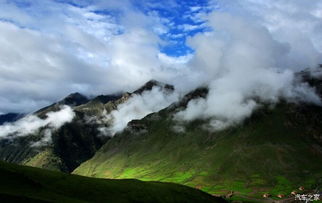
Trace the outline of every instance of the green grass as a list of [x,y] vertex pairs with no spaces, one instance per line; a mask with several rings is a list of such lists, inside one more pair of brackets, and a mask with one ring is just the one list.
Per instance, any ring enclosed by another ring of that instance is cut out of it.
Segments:
[[194,187],[201,187],[202,190],[211,194],[226,194],[230,191],[234,191],[236,195],[261,198],[263,193],[269,192],[273,195],[282,194],[289,195],[291,191],[302,185],[308,189],[315,189],[321,186],[319,182],[322,178],[322,155],[312,151],[312,144],[319,144],[312,138],[313,134],[322,134],[322,125],[315,123],[322,119],[322,108],[310,109],[305,112],[299,112],[293,105],[281,104],[272,110],[268,108],[260,110],[256,113],[242,125],[219,132],[210,132],[204,129],[205,121],[198,120],[185,125],[186,133],[177,133],[171,130],[176,123],[170,118],[170,112],[164,110],[159,113],[160,119],[150,119],[151,115],[141,121],[147,128],[147,133],[137,133],[127,130],[111,139],[97,152],[95,156],[78,167],[73,173],[88,176],[104,178],[134,178],[142,180],[153,180],[178,183]]
[[133,179],[119,180],[111,180],[85,177],[30,167],[11,164],[0,162],[0,198],[1,202],[225,202],[223,199],[214,197],[199,190],[180,185],[170,183],[150,182],[145,182]]
[[61,168],[63,168],[63,164],[60,158],[56,156],[55,155],[52,150],[53,149],[45,149],[45,150],[30,158],[24,161],[22,164],[28,166],[37,167],[52,170],[56,171],[60,171]]

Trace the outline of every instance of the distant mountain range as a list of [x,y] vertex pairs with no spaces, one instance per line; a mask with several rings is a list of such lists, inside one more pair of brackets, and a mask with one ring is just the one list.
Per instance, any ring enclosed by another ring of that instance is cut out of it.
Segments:
[[[239,200],[258,201],[263,200],[263,194],[268,193],[274,199],[278,199],[277,195],[282,195],[286,198],[291,197],[291,192],[304,192],[297,189],[301,186],[305,187],[306,192],[321,192],[322,180],[322,107],[303,103],[289,103],[283,100],[273,107],[263,103],[261,108],[257,109],[250,118],[246,119],[242,124],[220,131],[213,131],[204,127],[208,124],[208,119],[199,119],[189,122],[179,123],[173,118],[174,114],[186,108],[189,101],[196,98],[205,98],[208,93],[208,87],[202,87],[190,92],[179,101],[172,104],[158,112],[152,113],[142,119],[130,121],[124,131],[118,133],[113,137],[101,135],[100,127],[109,127],[111,123],[89,122],[89,118],[99,118],[102,114],[107,115],[134,95],[139,95],[157,86],[168,91],[174,91],[173,86],[154,81],[150,81],[132,93],[125,93],[117,95],[100,95],[90,100],[78,93],[71,94],[61,101],[37,111],[35,115],[45,119],[47,112],[58,111],[63,104],[71,106],[75,113],[74,119],[52,133],[52,144],[36,147],[31,144],[45,135],[46,127],[42,128],[36,133],[27,136],[3,138],[0,142],[0,159],[4,161],[42,168],[61,171],[91,177],[125,179],[132,178],[148,181],[157,181],[178,183],[199,189],[214,195],[221,195],[232,200]],[[322,80],[318,78],[312,78],[305,70],[296,76],[315,88],[320,96],[322,95]]]
[[24,116],[24,114],[14,113],[6,113],[8,114],[4,114],[0,115],[0,125],[5,124],[3,123],[8,123],[16,121]]

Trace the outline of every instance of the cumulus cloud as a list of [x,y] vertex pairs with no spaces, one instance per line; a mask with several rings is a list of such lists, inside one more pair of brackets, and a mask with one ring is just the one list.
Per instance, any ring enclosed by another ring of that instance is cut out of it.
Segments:
[[151,113],[159,111],[164,108],[177,101],[179,97],[178,93],[165,89],[158,87],[153,87],[151,91],[145,91],[141,94],[135,94],[128,99],[125,103],[118,105],[117,109],[112,111],[109,115],[105,118],[111,122],[111,126],[107,129],[112,135],[123,130],[131,120],[140,119],[144,118],[146,116]]
[[[256,5],[256,9],[261,12],[260,5],[250,0],[248,4],[237,1],[245,7],[228,7],[220,11],[214,11],[208,18],[208,25],[213,31],[196,35],[189,40],[190,45],[196,52],[189,65],[199,69],[204,75],[205,82],[210,88],[207,98],[203,99],[192,100],[184,111],[178,112],[175,118],[189,121],[198,118],[211,119],[210,125],[214,129],[221,130],[231,125],[239,123],[247,117],[262,103],[275,103],[282,98],[293,102],[303,101],[321,104],[320,99],[308,85],[295,80],[294,73],[299,70],[309,67],[316,67],[321,61],[322,57],[321,50],[313,45],[314,39],[310,32],[300,32],[300,37],[297,32],[293,32],[297,25],[285,27],[273,28],[267,24],[267,15],[257,19],[247,13]],[[292,16],[283,16],[283,20],[294,20]],[[307,27],[313,26],[311,22],[307,20]],[[300,6],[299,2],[294,4],[289,2],[293,6]],[[278,28],[284,32],[275,32]],[[257,11],[256,16],[262,15]],[[285,9],[280,1],[280,6]],[[232,14],[230,9],[235,10]]]
[[95,1],[90,3],[83,2],[80,7],[77,3],[71,4],[55,1],[33,1],[25,0],[21,6],[18,2],[0,1],[0,111],[5,112],[29,112],[50,104],[72,92],[79,92],[90,95],[114,93],[120,91],[132,91],[147,80],[169,78],[173,73],[168,68],[162,67],[162,63],[159,59],[159,45],[161,41],[158,36],[157,30],[163,26],[156,15],[145,14],[134,8],[130,1]]
[[[181,83],[182,78],[196,78],[199,73],[193,74],[191,69],[184,67],[184,63],[189,60],[190,56],[170,57],[160,51],[160,47],[171,42],[161,39],[160,35],[170,34],[168,28],[174,25],[171,19],[161,16],[155,11],[144,12],[136,7],[133,1],[122,1],[112,0],[107,2],[99,0],[89,2],[83,1],[75,1],[68,3],[62,1],[34,0],[18,1],[0,1],[0,112],[31,112],[50,104],[73,92],[80,92],[87,95],[108,94],[123,91],[132,91],[148,80],[154,79],[168,83],[175,82],[179,89],[190,89],[196,86],[199,80],[195,80],[188,85]],[[142,5],[145,9],[158,8],[162,5],[148,1]],[[175,1],[170,0],[167,5],[179,6]]]
[[46,114],[46,118],[42,119],[35,115],[28,115],[17,121],[12,123],[6,123],[0,126],[0,138],[11,136],[24,136],[38,132],[40,128],[46,127],[43,137],[39,142],[35,143],[37,146],[41,143],[46,143],[50,142],[51,138],[51,134],[52,130],[56,130],[60,128],[64,124],[72,121],[75,115],[74,111],[68,106],[64,104],[59,111],[55,112],[50,112]]

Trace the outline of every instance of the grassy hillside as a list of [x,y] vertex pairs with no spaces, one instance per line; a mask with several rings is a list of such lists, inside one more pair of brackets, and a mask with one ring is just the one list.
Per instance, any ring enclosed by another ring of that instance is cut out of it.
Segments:
[[1,202],[224,202],[222,199],[211,196],[199,190],[179,185],[169,183],[149,182],[144,182],[137,180],[108,180],[84,177],[46,170],[0,162],[0,198]]
[[180,107],[172,107],[150,115],[140,121],[133,121],[125,131],[111,139],[97,152],[95,156],[78,167],[73,173],[92,177],[111,178],[134,178],[142,180],[152,180],[178,183],[199,188],[211,194],[226,194],[233,190],[236,196],[246,196],[260,199],[264,193],[268,192],[274,196],[281,194],[288,196],[291,192],[303,185],[307,190],[321,189],[322,175],[322,107],[298,105],[282,103],[274,108],[265,107],[259,110],[242,125],[219,132],[211,132],[203,128],[207,121],[199,120],[185,124],[185,132],[181,133],[175,130],[177,123],[171,119],[171,115]]

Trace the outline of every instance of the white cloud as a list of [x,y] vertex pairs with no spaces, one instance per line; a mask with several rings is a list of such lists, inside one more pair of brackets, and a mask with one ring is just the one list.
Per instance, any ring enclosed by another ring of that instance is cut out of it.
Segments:
[[28,115],[17,121],[12,123],[7,123],[0,126],[0,138],[9,136],[7,135],[20,136],[25,136],[30,134],[35,133],[42,127],[47,127],[43,139],[39,142],[47,142],[51,140],[51,131],[59,129],[64,124],[72,121],[75,115],[75,114],[69,106],[63,105],[59,111],[55,112],[50,112],[45,115],[48,116],[44,119],[39,118],[35,115]]
[[145,91],[140,95],[133,95],[129,100],[122,104],[118,105],[117,110],[112,111],[111,113],[107,115],[107,119],[112,121],[111,126],[108,130],[114,135],[116,133],[122,131],[126,127],[128,122],[135,119],[141,119],[151,113],[156,112],[168,106],[174,102],[178,100],[179,96],[176,92],[169,92],[169,90],[163,89],[159,87],[153,87],[151,91]]
[[[118,91],[131,91],[151,79],[168,79],[172,68],[160,68],[162,65],[158,57],[160,40],[151,27],[153,27],[160,32],[165,27],[157,16],[148,16],[133,8],[129,1],[111,1],[107,3],[103,1],[97,1],[93,4],[83,7],[79,7],[53,1],[26,1],[27,6],[20,7],[7,1],[0,1],[0,111],[5,112],[29,112],[50,104],[73,92],[79,92],[90,95],[114,93]],[[108,11],[119,13],[119,19],[114,15],[110,15]],[[106,9],[106,13],[97,13],[99,9]]]
[[[307,84],[302,84],[294,79],[294,72],[307,67],[315,67],[322,59],[320,50],[313,46],[312,47],[313,37],[310,33],[301,32],[300,36],[294,31],[292,26],[288,27],[282,26],[283,32],[277,32],[266,24],[265,18],[256,18],[245,12],[252,9],[252,4],[245,4],[238,2],[246,7],[233,7],[235,12],[231,13],[231,7],[228,7],[222,11],[215,11],[208,18],[208,25],[214,30],[211,32],[199,34],[189,40],[189,44],[195,51],[195,55],[190,61],[189,66],[199,69],[210,89],[209,94],[205,99],[192,100],[188,105],[187,109],[176,114],[175,118],[189,121],[198,118],[202,118],[211,119],[210,126],[218,130],[239,123],[249,116],[259,106],[261,102],[274,103],[278,101],[282,98],[292,101],[303,101],[321,104],[320,98],[314,93],[314,89],[310,88]],[[288,16],[282,16],[285,21],[290,20]],[[293,6],[300,6],[300,4],[290,4]],[[310,22],[306,22],[308,27],[310,27]],[[256,15],[260,15],[259,11]]]
[[199,11],[199,10],[203,8],[199,6],[193,6],[189,8],[191,9],[190,10],[193,12]]
[[158,56],[159,60],[160,60],[165,64],[169,65],[180,64],[186,64],[193,56],[194,55],[190,54],[182,56],[176,57],[172,57],[162,53],[159,53]]
[[189,31],[193,31],[199,29],[205,28],[206,24],[203,23],[199,24],[184,24],[177,27],[179,28],[186,32]]

